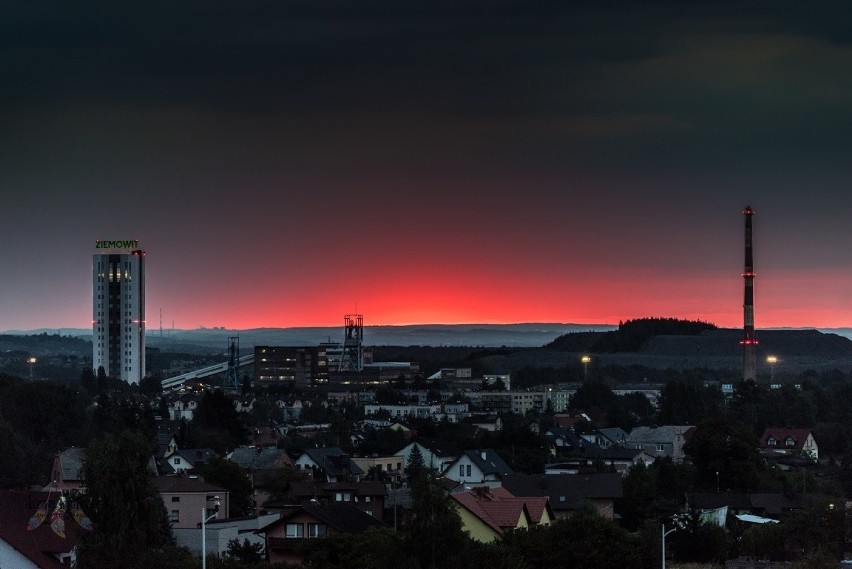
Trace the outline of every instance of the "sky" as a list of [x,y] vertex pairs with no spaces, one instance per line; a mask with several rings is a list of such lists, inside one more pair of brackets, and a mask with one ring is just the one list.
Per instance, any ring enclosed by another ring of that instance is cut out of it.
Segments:
[[91,264],[96,240],[138,239],[147,256],[147,326],[252,328],[338,325],[348,313],[363,313],[365,324],[554,322],[607,324],[648,316],[700,319],[725,327],[743,326],[743,207],[754,207],[756,327],[852,327],[852,191],[852,5],[847,2],[707,1],[309,0],[90,2],[10,0],[0,10],[0,331],[91,327]]

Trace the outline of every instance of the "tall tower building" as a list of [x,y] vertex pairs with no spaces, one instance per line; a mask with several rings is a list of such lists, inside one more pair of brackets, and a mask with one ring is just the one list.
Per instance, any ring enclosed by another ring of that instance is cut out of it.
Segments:
[[138,383],[145,375],[145,275],[144,268],[145,252],[139,249],[139,242],[135,240],[114,241],[100,240],[96,242],[92,265],[93,277],[93,366],[95,374],[102,365],[108,377]]
[[743,339],[741,343],[743,347],[743,379],[747,381],[756,381],[756,347],[758,343],[755,333],[754,310],[754,281],[755,277],[753,259],[752,224],[752,217],[755,211],[747,205],[743,212],[745,216],[745,248],[744,271],[742,275],[744,279],[744,322]]

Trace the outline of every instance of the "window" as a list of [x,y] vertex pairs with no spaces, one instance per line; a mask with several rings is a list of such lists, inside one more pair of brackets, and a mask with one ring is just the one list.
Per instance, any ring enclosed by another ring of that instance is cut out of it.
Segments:
[[170,521],[175,522],[179,522],[180,515],[180,511],[178,510],[172,510],[171,513],[170,517]]
[[770,437],[767,441],[767,445],[773,447],[777,445],[777,442],[775,438],[774,437]]
[[304,533],[303,525],[299,523],[287,523],[286,526],[286,531],[285,536],[288,538],[300,538],[304,537],[303,531]]
[[664,445],[662,444],[657,444],[657,452],[663,452],[664,450]]
[[459,476],[462,477],[464,476],[464,465],[459,465]]
[[180,502],[180,497],[176,496],[174,496],[170,498],[173,503],[176,502]]
[[787,438],[785,441],[786,446],[789,447],[793,447],[795,446],[795,442],[793,438],[791,437],[787,437]]
[[467,465],[467,476],[470,477],[471,475],[471,465]]
[[182,464],[181,463],[181,459],[179,457],[175,457],[173,460],[173,464],[178,465]]
[[321,523],[308,523],[308,538],[320,538],[326,536],[326,525]]

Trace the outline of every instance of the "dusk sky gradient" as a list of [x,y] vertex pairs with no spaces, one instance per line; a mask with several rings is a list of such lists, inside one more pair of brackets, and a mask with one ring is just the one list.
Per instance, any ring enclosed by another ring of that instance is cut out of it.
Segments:
[[363,313],[366,324],[560,322],[613,324],[628,318],[659,316],[701,319],[726,327],[742,327],[743,207],[754,207],[756,327],[852,327],[852,2],[521,1],[279,0],[236,1],[64,2],[4,2],[0,17],[0,330],[91,327],[91,259],[96,239],[138,239],[147,253],[147,325],[186,328],[222,326],[236,328],[338,325],[346,313]]

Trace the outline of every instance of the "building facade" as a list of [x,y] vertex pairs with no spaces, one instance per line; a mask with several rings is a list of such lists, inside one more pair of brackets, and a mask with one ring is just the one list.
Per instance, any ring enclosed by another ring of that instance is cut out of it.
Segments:
[[96,373],[102,366],[108,377],[138,383],[145,375],[145,252],[139,249],[137,240],[111,241],[98,240],[93,258],[93,368]]

